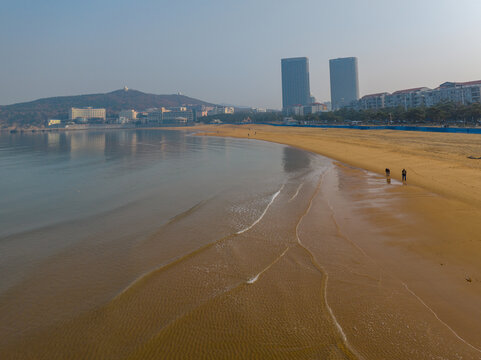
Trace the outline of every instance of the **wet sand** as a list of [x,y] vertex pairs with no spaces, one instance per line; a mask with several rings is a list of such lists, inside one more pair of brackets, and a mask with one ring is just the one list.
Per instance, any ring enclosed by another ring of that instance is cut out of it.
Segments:
[[[50,259],[38,274],[0,297],[0,349],[6,359],[165,359],[314,359],[481,359],[481,288],[481,213],[475,201],[464,202],[455,196],[451,199],[418,186],[404,186],[395,179],[389,185],[383,176],[316,156],[303,171],[293,171],[290,180],[268,193],[243,228],[232,231],[222,212],[223,205],[213,200],[194,206],[126,250],[118,248],[120,263],[112,260],[110,252],[99,251],[94,259],[83,265],[84,252],[72,251],[69,258]],[[41,314],[60,304],[86,294],[103,294],[95,307],[73,313],[71,309],[54,321],[47,321]],[[256,136],[280,142],[266,127],[226,127],[205,128],[220,136],[242,136],[256,132]],[[108,297],[102,287],[117,288],[128,272],[125,266],[141,269],[141,275]],[[64,271],[66,281],[74,279],[75,286],[66,291],[64,285],[50,284],[48,273]],[[372,146],[363,154],[360,139],[354,157],[367,162],[379,161],[384,155],[374,156]],[[92,280],[98,272],[106,272],[99,281],[75,280],[76,270],[87,271]],[[35,307],[23,300],[31,291],[39,296]],[[287,140],[306,148],[307,140],[293,136]],[[411,185],[412,168],[408,167],[408,180]],[[318,144],[320,150],[330,147]]]
[[[357,349],[369,358],[430,358],[434,356],[449,358],[448,353],[459,345],[470,352],[469,358],[481,358],[481,252],[481,162],[467,158],[481,153],[481,135],[422,133],[395,131],[367,131],[344,129],[312,129],[260,126],[226,126],[205,127],[206,135],[244,137],[288,144],[334,158],[353,166],[338,164],[337,176],[326,176],[323,195],[317,198],[318,216],[305,231],[305,237],[314,253],[317,247],[320,263],[324,263],[333,280],[329,288],[331,296],[335,299],[333,307],[345,330]],[[363,168],[382,174],[385,167],[391,168],[392,184],[383,189],[384,176],[374,176],[374,181]],[[402,167],[408,170],[408,186],[398,186]],[[332,236],[324,236],[330,225],[336,227]],[[317,209],[315,204],[309,217],[313,217]],[[323,242],[315,236],[323,231]],[[433,337],[436,322],[439,333]],[[379,347],[377,352],[371,347],[368,343]],[[326,207],[332,211],[326,216]]]

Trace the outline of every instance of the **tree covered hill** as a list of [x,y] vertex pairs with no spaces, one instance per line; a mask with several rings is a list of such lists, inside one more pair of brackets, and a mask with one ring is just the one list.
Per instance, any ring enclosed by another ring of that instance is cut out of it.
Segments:
[[3,106],[0,106],[0,127],[40,127],[45,125],[47,119],[54,118],[67,119],[70,107],[82,107],[107,108],[107,116],[116,115],[121,109],[133,109],[140,111],[150,108],[189,105],[213,105],[209,103],[182,95],[158,95],[145,93],[135,90],[128,90],[122,89],[108,93],[46,98],[33,101]]

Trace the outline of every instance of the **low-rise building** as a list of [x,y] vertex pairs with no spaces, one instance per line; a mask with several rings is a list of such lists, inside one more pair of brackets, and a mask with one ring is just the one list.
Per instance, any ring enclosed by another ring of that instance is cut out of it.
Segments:
[[174,125],[178,124],[181,125],[194,120],[194,116],[193,111],[185,107],[173,107],[166,110],[163,114],[163,124],[170,124]]
[[184,125],[193,121],[194,117],[193,110],[189,109],[185,107],[177,107],[167,108],[161,107],[163,108],[153,110],[149,109],[150,110],[147,116],[144,120],[144,123],[154,126],[173,125]]
[[234,107],[224,106],[217,106],[208,111],[208,115],[210,116],[212,115],[227,114],[234,114],[235,110]]
[[121,110],[119,113],[119,122],[122,123],[128,123],[136,120],[137,118],[137,113],[135,110],[131,109],[129,110]]
[[61,125],[61,120],[57,119],[49,119],[48,122],[48,126],[56,126]]
[[298,116],[302,116],[312,114],[316,114],[327,111],[327,107],[325,104],[319,103],[312,103],[314,104],[306,105],[295,105],[289,108],[289,114],[291,115]]
[[314,102],[311,106],[310,104],[311,109],[311,113],[314,114],[323,112],[327,112],[327,108],[326,104],[321,103],[317,102]]

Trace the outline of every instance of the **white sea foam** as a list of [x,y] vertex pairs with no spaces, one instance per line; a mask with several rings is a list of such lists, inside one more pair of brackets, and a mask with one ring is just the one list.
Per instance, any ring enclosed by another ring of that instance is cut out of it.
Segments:
[[262,274],[268,270],[275,264],[286,254],[289,249],[289,247],[285,249],[284,252],[271,263],[265,268],[255,276],[247,281],[246,283],[248,284],[252,284],[256,282]]
[[301,183],[297,189],[296,193],[289,199],[289,203],[290,202],[295,199],[298,195],[300,191],[304,184],[305,183]]
[[[260,222],[267,212],[269,208],[277,197],[280,194],[284,187],[283,184],[280,189],[273,195],[270,201],[259,218],[253,223],[248,227],[234,234],[238,235],[243,233],[253,228],[256,224]],[[117,299],[131,289],[135,285],[144,278],[149,275],[163,267],[164,266],[154,269],[143,274],[138,277],[112,299],[113,300]],[[258,276],[263,272],[267,270],[266,269],[260,273],[254,278],[253,278],[251,283],[257,281]],[[281,255],[283,256],[285,252]],[[272,263],[269,267],[273,265]]]
[[260,222],[267,212],[269,208],[272,204],[278,195],[280,194],[284,187],[284,185],[282,185],[280,189],[273,195],[270,201],[259,218],[254,221],[250,226],[237,232],[236,234],[239,235],[250,230],[251,229],[258,223]]
[[410,293],[425,307],[431,312],[438,321],[442,324],[457,338],[465,344],[474,350],[481,353],[481,349],[478,348],[468,342],[463,338],[453,329],[446,323],[442,320],[439,317],[435,311],[430,307],[415,293],[407,286],[407,284],[401,281],[402,285],[406,288],[406,290]]

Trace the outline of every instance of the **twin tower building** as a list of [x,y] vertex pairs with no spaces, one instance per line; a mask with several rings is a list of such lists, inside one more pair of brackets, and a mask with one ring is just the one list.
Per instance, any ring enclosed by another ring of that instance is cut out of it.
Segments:
[[[309,70],[309,60],[305,57],[300,57],[296,58],[287,58],[281,60],[282,79],[282,93],[283,111],[287,114],[292,114],[291,108],[298,106],[308,106],[312,104],[310,89]],[[331,106],[334,111],[348,105],[359,99],[358,62],[356,57],[332,59],[329,61],[330,73]]]

